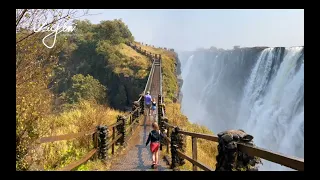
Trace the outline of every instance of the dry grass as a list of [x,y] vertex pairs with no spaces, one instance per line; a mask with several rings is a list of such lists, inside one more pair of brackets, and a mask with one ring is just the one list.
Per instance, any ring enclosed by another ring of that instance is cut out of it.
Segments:
[[[86,131],[90,130],[100,124],[104,125],[108,125],[112,124],[116,122],[116,118],[121,112],[99,105],[93,102],[86,101],[82,101],[75,107],[71,109],[60,114],[50,116],[45,119],[44,123],[40,132],[41,136],[39,137],[44,137],[74,133]],[[84,136],[86,137],[81,137],[71,140],[67,140],[41,144],[36,150],[37,152],[37,156],[36,167],[45,168],[42,170],[55,170],[65,166],[72,162],[80,159],[93,148],[92,137],[90,136]],[[88,164],[88,166],[97,166],[100,162],[93,162]],[[83,165],[78,168],[88,168],[86,164]]]
[[[215,169],[216,163],[216,154],[214,153],[210,153],[209,154],[208,149],[209,151],[217,145],[214,143],[210,143],[210,141],[199,141],[199,138],[198,140],[197,159],[200,162],[210,168]],[[192,157],[192,141],[190,136],[187,136],[186,142],[187,142],[186,146],[186,150],[185,154],[189,156],[190,157]],[[181,167],[181,169],[186,170],[192,170],[192,163],[188,162],[190,161],[185,160],[186,164]],[[199,167],[198,170],[201,170]]]
[[121,44],[115,47],[119,50],[119,51],[124,57],[121,62],[119,67],[115,67],[114,72],[118,74],[122,73],[127,76],[131,76],[136,78],[141,79],[145,78],[148,74],[148,69],[150,68],[151,64],[150,60],[146,57],[137,52],[133,49],[125,44]]
[[133,64],[135,64],[142,68],[147,68],[149,67],[151,63],[148,59],[148,58],[135,51],[135,50],[125,44],[122,44],[118,45],[119,52],[126,56],[128,57],[132,57],[133,59],[132,65]]
[[[168,103],[170,104],[166,104],[166,115],[169,119],[169,123],[178,126],[184,130],[192,132],[207,134],[209,134],[214,135],[212,134],[214,133],[204,126],[201,126],[197,124],[190,123],[187,118],[187,117],[183,115],[180,111],[180,104],[176,103]],[[213,169],[215,169],[217,150],[217,145],[219,145],[215,142],[210,141],[201,139],[198,139],[198,161],[199,161],[205,165]],[[189,136],[185,136],[187,137],[186,142],[186,154],[191,157],[192,157],[192,150],[191,137]],[[186,160],[186,164],[181,167],[181,169],[186,170],[192,170],[192,164]]]
[[46,118],[46,122],[47,126],[45,124],[42,129],[41,136],[50,136],[66,134],[89,130],[96,126],[100,124],[104,124],[106,125],[111,124],[116,122],[116,118],[120,113],[120,112],[104,106],[99,105],[93,102],[87,101],[81,101],[78,105],[71,109],[60,114],[56,115],[52,115]]
[[171,59],[175,59],[175,53],[171,51],[169,51],[159,48],[148,46],[143,45],[138,42],[135,42],[135,45],[140,46],[145,50],[147,50],[149,52],[157,54],[161,54],[162,57],[170,58]]
[[108,170],[110,165],[98,159],[96,160],[90,160],[88,161],[84,164],[80,165],[77,169],[77,171],[104,171]]
[[169,51],[159,48],[154,48],[149,46],[141,45],[140,43],[136,42],[135,43],[136,45],[149,52],[157,54],[161,54],[162,58],[163,76],[163,93],[164,97],[166,97],[165,101],[166,103],[171,102],[174,97],[176,97],[177,91],[178,91],[178,87],[177,78],[175,74],[175,70],[176,54],[173,52]]

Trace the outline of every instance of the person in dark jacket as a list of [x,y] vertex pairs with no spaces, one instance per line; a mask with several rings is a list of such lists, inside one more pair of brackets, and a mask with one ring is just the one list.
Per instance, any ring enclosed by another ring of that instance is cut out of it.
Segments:
[[158,165],[159,155],[160,139],[165,137],[165,136],[159,129],[159,127],[157,123],[155,122],[153,122],[152,125],[153,130],[150,132],[146,143],[146,147],[148,145],[151,140],[150,147],[150,149],[152,153],[152,168],[154,168]]

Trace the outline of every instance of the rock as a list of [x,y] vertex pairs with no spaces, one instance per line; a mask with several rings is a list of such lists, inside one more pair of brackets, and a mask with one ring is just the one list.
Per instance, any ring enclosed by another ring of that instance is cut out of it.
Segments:
[[220,132],[219,134],[218,132],[218,137],[221,138],[223,134],[224,136],[225,133],[224,132]]
[[253,138],[253,136],[248,134],[247,134],[241,139],[244,141],[251,141]]
[[246,161],[247,161],[249,157],[246,153],[242,153],[241,151],[242,159]]
[[228,143],[232,141],[233,140],[233,136],[230,134],[225,134],[220,138],[222,138],[224,142]]
[[250,159],[252,160],[249,160],[248,164],[251,166],[253,166],[257,163],[254,159]]
[[228,133],[234,135],[232,134],[236,134],[241,138],[242,138],[247,134],[245,132],[238,130],[228,130],[230,131],[225,131]]
[[257,171],[257,169],[256,165],[259,164],[260,159],[255,157],[249,156],[245,153],[242,152],[238,150],[237,145],[238,142],[242,142],[246,144],[254,145],[252,141],[253,140],[253,136],[246,133],[244,131],[240,129],[241,130],[230,130],[222,132],[218,134],[218,144],[219,142],[218,149],[218,156],[216,156],[217,163],[216,166],[216,170],[219,171],[223,171],[221,170],[228,171]]
[[251,140],[250,142],[246,142],[246,145],[249,145],[254,146],[253,142]]
[[235,134],[233,134],[233,140],[235,141],[239,141],[240,139],[239,135]]
[[258,171],[258,168],[249,168],[248,171]]
[[236,142],[231,142],[227,144],[226,148],[229,150],[236,149],[237,147],[237,146]]

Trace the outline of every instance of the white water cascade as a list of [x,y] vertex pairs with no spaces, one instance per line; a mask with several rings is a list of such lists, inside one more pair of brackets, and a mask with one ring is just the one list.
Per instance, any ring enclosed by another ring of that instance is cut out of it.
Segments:
[[[241,129],[254,136],[254,142],[257,146],[287,155],[304,158],[304,47],[293,47],[289,48],[249,48],[237,50],[219,51],[201,51],[195,52],[189,57],[179,52],[179,57],[181,61],[181,65],[183,84],[181,90],[183,95],[182,102],[182,112],[188,117],[191,122],[195,122],[208,127],[216,134],[222,131],[230,129]],[[260,170],[290,170],[290,169],[264,160]]]

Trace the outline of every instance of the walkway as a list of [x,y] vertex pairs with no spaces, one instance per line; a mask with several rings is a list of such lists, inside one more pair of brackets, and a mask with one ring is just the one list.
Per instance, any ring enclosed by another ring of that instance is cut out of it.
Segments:
[[[151,123],[155,120],[153,116],[145,116],[143,122],[140,122],[140,126],[137,127],[130,140],[128,145],[122,154],[113,161],[109,170],[110,171],[171,171],[166,163],[163,159],[159,159],[159,164],[157,169],[151,169],[152,160],[152,156],[149,145],[146,147],[145,145],[148,135],[151,130]],[[160,90],[159,86],[160,82],[160,66],[156,64],[154,71],[154,75],[152,78],[151,89],[150,93],[152,97],[157,99]],[[161,150],[160,153],[161,155]]]

